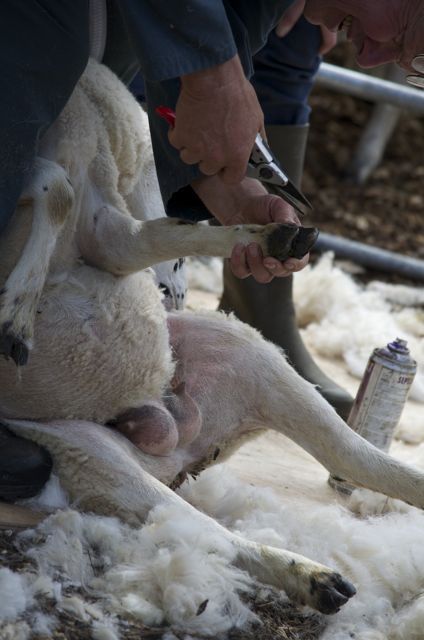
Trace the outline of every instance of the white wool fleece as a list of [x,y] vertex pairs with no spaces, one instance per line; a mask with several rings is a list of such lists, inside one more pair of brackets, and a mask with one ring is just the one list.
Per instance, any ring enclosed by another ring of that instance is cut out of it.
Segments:
[[[96,617],[89,609],[92,605],[82,599],[76,604],[57,596],[61,606],[87,616],[97,624],[99,638],[112,638],[117,631],[108,616],[131,614],[147,625],[170,624],[177,632],[214,636],[223,634],[234,626],[245,627],[255,618],[239,597],[250,593],[253,580],[231,564],[235,554],[225,542],[180,517],[175,508],[159,507],[153,511],[144,527],[133,529],[113,518],[80,514],[68,509],[49,517],[35,531],[21,534],[23,542],[32,546],[27,553],[38,563],[40,575],[60,581],[63,588],[70,585],[79,586],[96,602]],[[356,491],[346,504],[310,505],[302,507],[302,503],[284,505],[271,490],[248,486],[235,479],[224,464],[204,472],[197,480],[184,484],[179,492],[193,504],[249,539],[298,552],[335,568],[352,580],[359,592],[338,614],[327,618],[328,626],[320,640],[411,640],[420,636],[424,618],[424,549],[422,542],[424,515],[418,510],[367,491]],[[29,603],[21,577],[15,577],[19,597],[8,614],[17,618]],[[197,616],[200,605],[207,608]]]
[[[195,482],[183,486],[182,494],[198,508],[205,509],[232,529],[236,529],[249,539],[298,552],[337,569],[354,583],[358,591],[356,596],[336,615],[328,618],[328,627],[321,640],[349,640],[353,637],[363,640],[412,640],[413,636],[403,633],[401,629],[416,629],[421,622],[421,609],[411,605],[424,589],[424,549],[422,543],[422,533],[424,529],[424,513],[397,501],[387,501],[386,497],[370,492],[355,491],[346,508],[338,504],[306,506],[302,508],[301,503],[284,506],[271,490],[249,487],[240,483],[221,467],[208,470]],[[347,508],[351,505],[356,512],[360,502],[363,517],[359,518]],[[381,517],[382,505],[393,511]]]

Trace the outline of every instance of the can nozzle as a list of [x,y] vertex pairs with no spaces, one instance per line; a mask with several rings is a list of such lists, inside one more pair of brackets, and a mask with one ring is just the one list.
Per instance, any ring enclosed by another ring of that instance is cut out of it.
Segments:
[[390,350],[389,351],[405,355],[409,354],[409,350],[407,346],[407,341],[403,339],[397,338],[392,342],[390,342],[386,347]]

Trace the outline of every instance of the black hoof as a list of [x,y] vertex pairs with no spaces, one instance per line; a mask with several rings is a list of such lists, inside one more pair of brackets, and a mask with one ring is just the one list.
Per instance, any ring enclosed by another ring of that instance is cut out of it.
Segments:
[[284,261],[291,257],[298,259],[303,258],[310,250],[318,237],[319,231],[313,227],[300,227],[292,225],[279,224],[277,228],[268,236],[267,243],[267,250],[269,255],[281,261]]
[[292,249],[292,244],[299,231],[299,227],[292,225],[279,224],[269,235],[267,238],[267,254],[270,256],[282,261],[286,260],[289,256]]
[[4,355],[6,359],[12,358],[17,366],[22,366],[27,363],[29,355],[29,350],[27,345],[23,339],[17,336],[10,330],[11,322],[5,322],[2,326],[0,332],[0,354]]
[[299,259],[303,258],[311,249],[315,243],[318,237],[319,233],[318,229],[313,227],[300,227],[298,233],[292,242],[292,246],[290,256]]
[[316,608],[322,613],[327,614],[333,614],[338,612],[341,606],[343,606],[350,598],[356,594],[356,588],[339,574],[336,573],[328,576],[322,581],[315,578],[311,578],[311,593],[316,592],[317,601]]

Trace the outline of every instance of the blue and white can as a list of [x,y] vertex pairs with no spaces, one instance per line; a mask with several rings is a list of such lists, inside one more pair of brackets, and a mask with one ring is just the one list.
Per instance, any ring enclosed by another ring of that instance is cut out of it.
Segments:
[[[375,349],[370,357],[353,405],[346,423],[355,431],[375,446],[383,451],[387,452],[390,446],[417,369],[417,362],[411,358],[406,340],[398,338],[384,347]],[[329,484],[334,488],[343,493],[350,494],[355,487],[341,478],[330,475]]]

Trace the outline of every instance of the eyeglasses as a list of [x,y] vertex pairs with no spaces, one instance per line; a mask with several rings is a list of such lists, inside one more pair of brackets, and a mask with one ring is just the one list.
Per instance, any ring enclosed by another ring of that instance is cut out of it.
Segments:
[[414,70],[423,75],[408,75],[406,78],[407,82],[412,85],[419,88],[424,88],[424,54],[419,54],[413,58],[411,65]]

